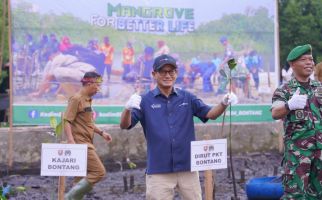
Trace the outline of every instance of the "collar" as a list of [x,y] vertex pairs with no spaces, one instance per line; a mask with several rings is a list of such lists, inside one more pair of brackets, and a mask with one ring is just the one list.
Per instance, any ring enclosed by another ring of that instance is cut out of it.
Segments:
[[[162,95],[162,94],[159,88],[157,86],[156,88],[152,90],[152,93],[154,97],[159,96],[157,95]],[[179,96],[178,88],[173,87],[172,91],[170,95],[174,94],[178,96]]]
[[92,98],[87,96],[85,96],[85,101],[90,102],[92,102]]
[[85,100],[85,101],[90,102],[92,101],[92,99],[89,95],[85,94],[81,91],[80,94]]
[[[289,81],[289,85],[294,88],[301,87],[301,85],[298,80],[294,77],[291,77],[293,78]],[[321,84],[317,81],[310,79],[309,80],[309,85],[313,87],[316,87],[320,85]]]

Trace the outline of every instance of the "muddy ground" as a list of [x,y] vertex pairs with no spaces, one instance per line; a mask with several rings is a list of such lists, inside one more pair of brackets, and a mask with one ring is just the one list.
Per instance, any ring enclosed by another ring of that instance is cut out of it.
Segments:
[[[119,171],[112,171],[108,170],[108,174],[106,178],[95,186],[92,192],[83,199],[87,200],[112,200],[116,199],[125,200],[136,200],[145,199],[145,171],[144,167],[139,169]],[[246,200],[247,196],[245,190],[245,186],[248,180],[255,177],[281,175],[281,169],[280,165],[281,159],[281,154],[274,152],[268,153],[256,153],[241,155],[235,155],[233,161],[235,172],[237,191],[238,196],[240,200]],[[6,182],[14,188],[18,186],[24,186],[27,191],[18,192],[10,197],[10,200],[27,200],[31,199],[38,200],[46,200],[57,199],[57,193],[58,177],[44,177],[34,174],[30,174],[20,175],[10,171],[10,174],[1,173],[1,183]],[[230,200],[234,195],[231,174],[230,176],[227,169],[213,170],[215,182],[215,200]],[[71,187],[72,177],[67,177],[66,184],[66,191]],[[124,184],[123,177],[127,175],[128,190],[124,192]],[[204,173],[200,171],[200,179],[203,190],[204,188]],[[134,176],[134,183],[130,184],[130,176]],[[181,199],[180,198],[177,193],[176,195],[175,200]],[[244,173],[245,180],[242,179]]]

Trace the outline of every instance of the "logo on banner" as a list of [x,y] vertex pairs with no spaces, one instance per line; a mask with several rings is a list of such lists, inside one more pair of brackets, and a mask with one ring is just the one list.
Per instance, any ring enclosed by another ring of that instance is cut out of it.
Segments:
[[58,150],[58,155],[61,156],[63,155],[63,150]]
[[31,112],[30,110],[28,114],[29,118],[34,119],[39,117],[39,112],[36,110],[31,110]]

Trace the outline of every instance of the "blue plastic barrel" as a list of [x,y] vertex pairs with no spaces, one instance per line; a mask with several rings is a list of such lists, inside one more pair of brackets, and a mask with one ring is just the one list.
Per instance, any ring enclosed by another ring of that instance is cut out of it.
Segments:
[[273,176],[271,177],[263,177],[250,179],[246,184],[246,193],[249,200],[277,200],[283,195],[284,189],[283,191],[282,181],[281,177]]

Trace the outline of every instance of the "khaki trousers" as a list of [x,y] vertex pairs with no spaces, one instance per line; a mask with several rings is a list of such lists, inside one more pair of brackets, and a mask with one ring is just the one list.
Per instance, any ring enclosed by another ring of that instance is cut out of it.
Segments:
[[[101,179],[105,177],[106,173],[105,167],[104,166],[99,157],[94,149],[90,148],[88,148],[87,167],[87,175],[86,177],[88,181],[89,182],[93,185],[101,180]],[[74,182],[75,183],[79,182],[83,177],[75,177]]]
[[193,172],[187,171],[189,172],[179,172],[162,174],[158,174],[146,175],[146,200],[173,200],[175,191],[177,189],[180,195],[183,200],[202,200],[201,193],[201,188],[199,178],[199,172]]

